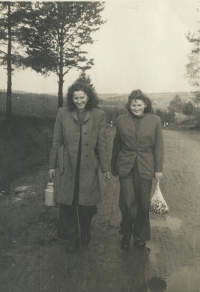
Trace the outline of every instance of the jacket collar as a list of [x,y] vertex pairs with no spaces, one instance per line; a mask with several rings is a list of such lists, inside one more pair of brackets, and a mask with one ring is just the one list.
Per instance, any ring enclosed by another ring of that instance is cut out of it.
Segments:
[[84,121],[86,121],[90,118],[91,114],[91,112],[89,111],[87,111],[85,116]]
[[[87,121],[90,117],[91,115],[90,111],[87,111],[85,116],[84,121]],[[72,117],[77,121],[78,121],[77,113],[75,109],[72,113]]]
[[76,110],[75,110],[71,113],[73,118],[77,121],[78,121],[78,117],[77,116]]
[[132,118],[137,120],[138,118],[138,120],[143,118],[145,114],[144,112],[141,116],[137,116],[130,112],[129,113]]

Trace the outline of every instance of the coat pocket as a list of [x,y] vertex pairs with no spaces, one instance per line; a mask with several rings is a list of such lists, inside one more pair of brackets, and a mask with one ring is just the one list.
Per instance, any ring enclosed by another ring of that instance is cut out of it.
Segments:
[[61,146],[58,150],[58,168],[59,174],[62,174],[64,170],[64,146]]

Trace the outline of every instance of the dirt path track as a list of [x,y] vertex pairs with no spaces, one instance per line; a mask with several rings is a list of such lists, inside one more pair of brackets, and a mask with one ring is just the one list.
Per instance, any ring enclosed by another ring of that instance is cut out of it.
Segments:
[[[152,291],[157,292],[165,291],[176,292],[196,292],[200,291],[200,205],[200,134],[196,132],[181,132],[164,130],[165,144],[165,162],[164,177],[161,183],[161,189],[170,209],[170,213],[166,216],[151,215],[152,238],[145,249],[138,249],[132,245],[129,252],[121,251],[120,246],[121,237],[118,231],[119,227],[120,217],[118,206],[119,184],[118,179],[113,177],[107,184],[102,181],[102,194],[103,200],[93,221],[92,228],[92,239],[89,247],[83,247],[75,254],[65,254],[65,242],[56,240],[56,226],[57,208],[44,206],[43,191],[48,180],[46,167],[33,176],[20,178],[13,183],[13,187],[24,185],[31,185],[29,192],[4,194],[0,198],[0,234],[1,238],[0,285],[0,292],[34,292],[38,291],[59,292],[138,292]],[[114,128],[108,128],[108,138],[111,151]]]

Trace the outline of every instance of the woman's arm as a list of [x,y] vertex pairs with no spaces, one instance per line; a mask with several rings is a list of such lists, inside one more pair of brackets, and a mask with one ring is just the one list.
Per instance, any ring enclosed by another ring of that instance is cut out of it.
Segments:
[[49,169],[49,175],[50,179],[54,180],[55,176],[55,169]]
[[101,166],[101,169],[103,173],[110,172],[110,167],[108,150],[108,146],[106,134],[106,120],[105,113],[101,111],[101,115],[99,119],[98,130],[97,149],[98,154]]
[[116,164],[119,153],[122,147],[122,142],[119,130],[118,123],[116,126],[116,131],[113,142],[112,156],[111,161],[111,171],[114,176],[117,176]]
[[64,143],[63,138],[62,121],[62,109],[59,109],[56,119],[56,121],[54,129],[53,143],[50,155],[49,164],[49,169],[54,169],[56,168],[56,164],[57,160],[58,150],[63,144]]
[[164,152],[163,139],[162,127],[160,118],[158,116],[158,120],[155,132],[155,137],[154,154],[154,158],[155,170],[155,174],[158,173],[156,176],[161,176],[163,175],[159,175],[160,172],[161,174],[163,170],[163,168]]

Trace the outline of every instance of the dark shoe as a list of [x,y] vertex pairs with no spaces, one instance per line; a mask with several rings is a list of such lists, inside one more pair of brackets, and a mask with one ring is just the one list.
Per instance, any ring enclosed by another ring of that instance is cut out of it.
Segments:
[[66,247],[66,252],[68,253],[72,253],[76,251],[76,249],[77,251],[79,247],[79,243],[78,238],[74,238],[76,239],[70,239],[67,244]]
[[88,229],[83,229],[81,232],[81,241],[83,245],[85,245],[89,244],[91,237],[90,230]]
[[146,243],[147,242],[136,239],[135,241],[135,245],[138,247],[145,247]]
[[127,250],[131,247],[130,246],[131,235],[124,235],[121,241],[121,248],[125,250]]

